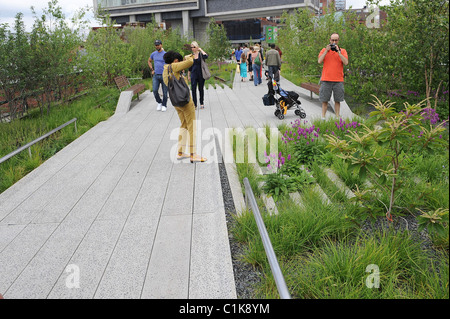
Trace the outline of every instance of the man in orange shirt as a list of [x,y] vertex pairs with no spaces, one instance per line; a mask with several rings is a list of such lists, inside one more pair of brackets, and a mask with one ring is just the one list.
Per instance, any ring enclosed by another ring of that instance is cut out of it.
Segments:
[[321,84],[319,94],[319,98],[322,103],[322,119],[325,119],[326,112],[328,107],[328,101],[330,100],[332,92],[334,95],[336,116],[340,117],[340,102],[344,100],[344,75],[343,66],[348,64],[348,59],[347,50],[340,48],[337,44],[339,41],[339,35],[335,33],[330,36],[330,43],[320,51],[318,59],[319,64],[323,63],[323,67],[321,79]]

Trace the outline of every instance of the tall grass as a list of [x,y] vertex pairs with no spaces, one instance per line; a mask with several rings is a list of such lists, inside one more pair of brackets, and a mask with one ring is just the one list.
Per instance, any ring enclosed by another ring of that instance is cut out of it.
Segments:
[[[368,234],[359,221],[371,216],[376,218],[378,210],[384,211],[383,202],[389,201],[384,194],[379,194],[374,186],[369,186],[335,155],[325,150],[310,163],[311,173],[333,204],[325,204],[320,195],[307,186],[300,190],[301,206],[288,199],[277,202],[278,215],[263,214],[263,219],[289,289],[293,298],[312,299],[449,299],[448,233],[442,238],[430,233],[431,246],[423,244],[414,227],[402,232],[391,226],[387,231],[381,227]],[[434,209],[448,206],[449,197],[448,176],[448,149],[443,153],[437,152],[432,158],[414,154],[407,170],[401,173],[404,191],[397,193],[396,213],[400,216],[405,213],[416,213],[415,208]],[[258,268],[263,277],[255,291],[255,298],[279,298],[278,293],[252,212],[243,212],[242,216],[235,218],[232,230],[234,238],[244,245],[243,260]],[[361,206],[351,200],[326,174],[324,167],[332,168],[352,189],[356,183],[359,188],[368,191],[370,200]],[[335,129],[336,125],[331,121],[313,122],[324,133]],[[368,280],[373,268],[379,269],[380,287],[371,286]],[[282,133],[290,127],[283,125],[278,128]],[[252,187],[254,191],[258,186],[256,182]]]
[[75,132],[74,123],[55,133],[46,139],[38,143],[31,147],[31,159],[27,151],[24,151],[10,159],[0,165],[0,193],[4,191],[46,160],[55,154],[78,137],[100,122],[108,119],[114,112],[119,94],[117,88],[100,88],[92,91],[88,94],[68,104],[62,104],[53,106],[50,115],[41,115],[38,109],[31,110],[27,117],[8,123],[0,123],[0,158],[43,135],[73,118],[77,118],[77,129]]
[[[351,234],[355,227],[347,220],[338,207],[324,204],[319,196],[308,189],[305,193],[308,200],[300,207],[289,201],[284,203],[284,206],[279,209],[279,214],[275,216],[267,215],[262,216],[276,254],[282,258],[292,257],[300,253],[305,253],[313,247],[319,245],[324,238],[343,238]],[[236,222],[237,227],[234,230],[234,235],[238,240],[247,244],[248,248],[244,257],[246,261],[254,265],[264,266],[266,263],[266,257],[262,243],[260,239],[256,224],[251,213],[244,213]]]
[[[372,236],[359,235],[355,240],[347,238],[339,242],[328,240],[322,247],[307,255],[300,255],[289,264],[291,268],[289,282],[292,288],[292,293],[300,298],[335,299],[370,299],[427,298],[448,298],[448,258],[440,259],[436,264],[425,255],[420,247],[420,243],[414,240],[405,232],[398,232],[382,230]],[[379,270],[379,288],[366,283],[372,271],[367,271],[376,266]],[[442,271],[442,275],[438,276],[429,271],[438,268]],[[421,289],[428,286],[428,291]]]

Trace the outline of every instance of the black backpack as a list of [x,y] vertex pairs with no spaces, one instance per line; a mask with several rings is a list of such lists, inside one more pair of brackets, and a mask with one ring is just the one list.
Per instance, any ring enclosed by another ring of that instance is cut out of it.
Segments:
[[173,106],[182,107],[189,103],[190,99],[190,90],[186,82],[181,74],[179,79],[176,78],[173,72],[171,64],[168,67],[169,74],[168,87],[169,97]]

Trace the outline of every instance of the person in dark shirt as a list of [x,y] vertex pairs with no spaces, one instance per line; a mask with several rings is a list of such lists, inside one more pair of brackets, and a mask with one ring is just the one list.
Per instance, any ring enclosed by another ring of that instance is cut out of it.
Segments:
[[191,42],[191,49],[193,54],[194,60],[194,64],[189,68],[191,84],[192,96],[194,103],[196,109],[197,107],[197,87],[198,85],[200,108],[203,109],[204,107],[204,89],[205,79],[203,78],[201,64],[201,59],[206,60],[208,57],[207,53],[201,49],[196,41]]

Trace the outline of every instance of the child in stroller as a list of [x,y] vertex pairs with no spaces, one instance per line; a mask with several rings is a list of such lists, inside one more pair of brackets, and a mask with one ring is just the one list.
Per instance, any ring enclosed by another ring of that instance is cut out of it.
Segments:
[[[295,106],[295,115],[300,116],[300,118],[306,118],[306,113],[300,106],[299,96],[296,92],[292,91],[286,91],[282,89],[275,79],[275,75],[268,79],[268,93],[263,97],[263,101],[264,105],[276,105],[276,109],[274,113],[275,116],[282,120],[286,114],[288,110]],[[267,70],[264,74],[269,77]]]

